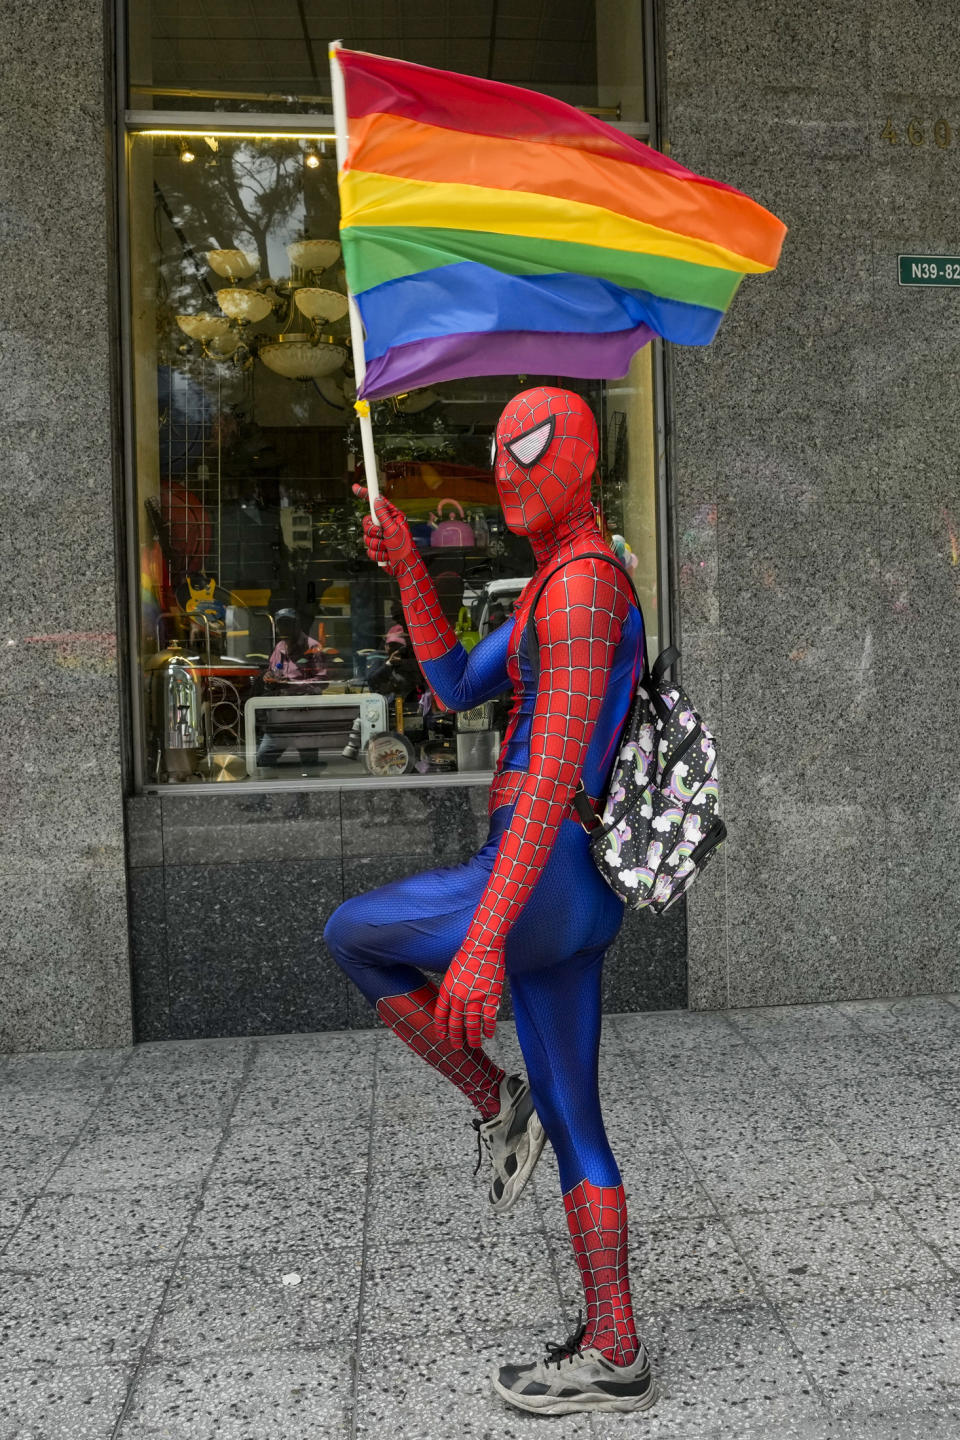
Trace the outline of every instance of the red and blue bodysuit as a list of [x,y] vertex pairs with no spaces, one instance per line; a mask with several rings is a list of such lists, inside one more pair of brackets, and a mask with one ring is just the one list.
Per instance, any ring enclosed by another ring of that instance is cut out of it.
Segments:
[[[628,583],[619,568],[594,557],[604,549],[589,496],[598,447],[596,424],[584,400],[568,391],[540,388],[516,396],[500,417],[496,432],[495,475],[506,524],[531,540],[537,569],[516,606],[516,615],[466,653],[455,637],[401,513],[381,498],[376,523],[365,521],[368,553],[399,580],[407,628],[422,670],[439,699],[450,710],[468,709],[512,688],[514,700],[490,794],[490,832],[482,849],[465,864],[422,873],[348,900],[333,914],[324,934],[337,961],[407,1044],[460,1087],[484,1116],[496,1115],[503,1072],[483,1050],[482,1037],[492,1035],[503,979],[509,980],[517,1030],[537,1112],[557,1155],[566,1213],[588,1304],[585,1345],[593,1345],[617,1364],[630,1364],[638,1350],[627,1275],[625,1203],[620,1174],[605,1134],[598,1091],[602,959],[622,924],[622,904],[596,870],[571,802],[580,777],[590,798],[601,797],[643,663],[643,628]],[[548,580],[535,607],[539,677],[527,656],[525,631],[531,602],[545,577],[562,561],[569,561]]]

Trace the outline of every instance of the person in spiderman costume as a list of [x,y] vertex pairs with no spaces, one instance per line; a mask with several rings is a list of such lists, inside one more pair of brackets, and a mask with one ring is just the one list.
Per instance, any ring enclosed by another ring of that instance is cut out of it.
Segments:
[[[406,624],[419,664],[437,697],[450,710],[470,709],[512,687],[514,699],[490,793],[490,832],[482,850],[465,864],[416,875],[346,901],[329,920],[324,936],[337,961],[403,1042],[460,1088],[479,1112],[474,1123],[492,1161],[491,1203],[498,1212],[511,1208],[529,1179],[547,1136],[556,1151],[567,1221],[585,1293],[586,1319],[564,1345],[550,1345],[545,1361],[503,1366],[493,1383],[500,1396],[521,1409],[545,1414],[646,1408],[656,1398],[647,1355],[636,1333],[629,1284],[624,1189],[603,1125],[598,1086],[602,964],[622,921],[623,905],[596,870],[572,802],[580,780],[594,806],[603,793],[619,735],[643,667],[644,629],[627,580],[615,563],[607,563],[589,492],[598,452],[597,426],[582,398],[561,389],[536,388],[514,397],[498,420],[494,440],[495,477],[507,527],[531,542],[537,566],[509,620],[465,653],[446,618],[401,512],[381,497],[364,524],[367,550],[399,583]],[[509,980],[517,1031],[529,1078],[504,1073],[482,1046],[492,1036],[504,977]],[[527,652],[525,629],[531,603],[545,579],[535,611],[539,677]]]

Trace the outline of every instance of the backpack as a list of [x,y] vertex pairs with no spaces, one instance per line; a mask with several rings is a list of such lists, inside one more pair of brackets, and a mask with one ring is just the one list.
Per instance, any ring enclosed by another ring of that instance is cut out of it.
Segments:
[[[590,837],[590,852],[602,876],[626,905],[661,915],[691,886],[726,837],[726,826],[718,814],[717,743],[682,687],[665,681],[665,676],[681,655],[672,645],[661,653],[651,670],[646,657],[646,631],[644,627],[644,669],[621,733],[619,746],[598,816],[579,779],[573,802],[582,825]],[[539,644],[534,621],[535,607],[549,579],[573,559],[594,558],[616,565],[629,581],[642,621],[642,610],[630,575],[613,557],[602,552],[586,552],[561,563],[548,573],[534,595],[526,626],[526,652],[535,677],[539,676]]]

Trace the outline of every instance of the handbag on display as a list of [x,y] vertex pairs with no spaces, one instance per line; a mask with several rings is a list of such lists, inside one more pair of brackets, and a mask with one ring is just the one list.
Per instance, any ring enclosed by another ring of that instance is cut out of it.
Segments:
[[[726,827],[719,815],[717,741],[682,688],[665,680],[666,673],[681,656],[672,645],[661,653],[651,670],[647,661],[644,628],[644,669],[624,725],[599,816],[591,804],[580,778],[573,802],[582,825],[589,835],[591,854],[602,876],[627,906],[661,915],[694,883],[726,837]],[[568,560],[553,568],[540,584],[531,604],[526,629],[527,653],[535,679],[539,674],[539,645],[534,620],[535,606],[547,582]],[[596,558],[618,566],[630,584],[638,611],[642,612],[633,582],[622,565],[607,553],[589,552],[570,559]]]
[[[474,535],[472,527],[465,521],[463,506],[456,499],[445,499],[438,503],[437,512],[431,513],[430,520],[433,526],[430,543],[432,547],[472,547],[474,543]],[[460,519],[443,518],[443,507],[446,505],[454,506],[459,513]]]

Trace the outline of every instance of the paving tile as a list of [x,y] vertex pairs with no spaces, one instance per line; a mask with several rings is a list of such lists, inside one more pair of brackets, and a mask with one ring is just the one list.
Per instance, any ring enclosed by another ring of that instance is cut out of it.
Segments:
[[28,1270],[82,1264],[129,1265],[140,1260],[172,1264],[200,1195],[194,1187],[169,1188],[120,1190],[113,1194],[101,1192],[85,1194],[41,1196],[25,1217],[6,1248],[3,1259],[6,1266]]
[[28,1207],[32,1202],[32,1197],[21,1195],[12,1195],[4,1196],[0,1193],[0,1226],[9,1236],[20,1222]]
[[369,1243],[363,1319],[364,1333],[397,1336],[431,1336],[438,1333],[468,1336],[495,1334],[507,1324],[527,1329],[545,1325],[548,1335],[565,1324],[546,1237],[505,1230],[500,1234],[477,1234],[448,1237],[437,1235],[432,1229],[430,1235],[410,1239],[415,1232],[395,1232],[389,1239],[373,1237]]
[[704,1436],[742,1437],[746,1435],[791,1436],[804,1433],[801,1426],[819,1425],[828,1418],[822,1403],[774,1312],[762,1303],[735,1302],[638,1315],[638,1328],[648,1348],[661,1395],[655,1407],[641,1417],[605,1415],[599,1425],[604,1440],[634,1440],[638,1433],[679,1440],[700,1440]]
[[[359,1301],[361,1258],[359,1244],[345,1247],[253,1255],[223,1260],[184,1259],[173,1275],[151,1351],[152,1358],[169,1362],[192,1363],[207,1355],[250,1354],[311,1347],[313,1351],[338,1351],[356,1333]],[[284,1283],[284,1276],[299,1276],[298,1284]]]
[[233,1121],[242,1125],[254,1122],[294,1126],[317,1122],[356,1124],[365,1113],[369,1115],[372,1093],[372,1078],[344,1081],[342,1077],[317,1073],[248,1082],[241,1091],[232,1114]]
[[351,1370],[349,1352],[344,1348],[333,1364],[330,1357],[305,1351],[271,1354],[256,1353],[216,1357],[186,1365],[163,1363],[149,1364],[141,1371],[129,1411],[119,1431],[118,1440],[213,1440],[326,1440],[348,1440],[350,1429]]
[[738,1099],[721,1101],[706,1099],[700,1104],[692,1103],[668,1109],[669,1132],[666,1138],[680,1145],[694,1164],[699,1150],[716,1148],[720,1137],[733,1159],[741,1150],[748,1151],[798,1142],[825,1141],[825,1130],[811,1122],[810,1114],[795,1104],[781,1103],[782,1096],[776,1095],[768,1106],[756,1106]]
[[740,1142],[736,1148],[718,1147],[691,1152],[691,1158],[703,1187],[722,1213],[796,1209],[815,1204],[843,1204],[873,1198],[873,1192],[829,1137],[815,1135],[801,1140],[769,1144],[762,1140],[756,1147]]
[[776,1078],[763,1055],[741,1040],[736,1039],[715,1052],[708,1043],[697,1049],[650,1054],[644,1059],[638,1055],[638,1064],[652,1094],[663,1101],[679,1094],[717,1090],[731,1094],[747,1088],[767,1087],[776,1082]]
[[452,1133],[468,1125],[475,1113],[474,1107],[447,1081],[438,1076],[429,1086],[409,1085],[405,1083],[392,1083],[390,1077],[380,1074],[378,1078],[375,1111],[378,1124],[392,1124],[410,1128],[440,1126]]
[[918,1181],[928,1182],[929,1178],[925,1172],[915,1176],[913,1188],[891,1198],[891,1203],[898,1214],[920,1240],[933,1249],[945,1264],[956,1273],[960,1271],[960,1192],[942,1193],[937,1188],[918,1188]]
[[755,1044],[768,1045],[855,1034],[855,1018],[847,1012],[854,1007],[840,1005],[798,1005],[790,1006],[730,1010],[727,1018],[746,1040]]
[[540,1228],[539,1212],[531,1196],[524,1193],[509,1215],[497,1215],[491,1210],[488,1199],[489,1173],[486,1165],[475,1175],[475,1161],[470,1139],[465,1134],[463,1160],[460,1167],[439,1171],[386,1170],[373,1173],[370,1189],[369,1231],[380,1238],[400,1233],[414,1236],[422,1232],[426,1223],[437,1240],[480,1235],[493,1237],[506,1230],[529,1233]]
[[960,1044],[960,1009],[946,997],[934,996],[889,1001],[879,1000],[848,1002],[833,1008],[863,1033],[893,1034],[905,1037],[912,1036],[921,1038],[928,1043]]
[[762,1070],[745,1075],[734,1075],[722,1072],[710,1077],[689,1077],[679,1073],[673,1077],[672,1083],[663,1087],[657,1096],[668,1122],[672,1125],[674,1117],[686,1113],[715,1112],[721,1114],[743,1112],[768,1116],[786,1123],[795,1118],[802,1106],[799,1098],[781,1076],[765,1066]]
[[855,1418],[840,1417],[832,1421],[825,1440],[951,1440],[960,1433],[960,1407],[952,1406],[934,1409],[911,1409],[907,1415],[887,1416],[868,1411],[859,1412]]
[[41,1087],[25,1086],[7,1088],[0,1079],[0,1144],[17,1139],[69,1143],[95,1112],[107,1087],[85,1081],[59,1091],[45,1084]]
[[[454,1184],[461,1171],[472,1173],[477,1161],[477,1134],[471,1123],[472,1112],[452,1116],[442,1112],[433,1119],[413,1123],[377,1118],[373,1126],[373,1174],[412,1175],[426,1176],[435,1173],[448,1177]],[[489,1161],[484,1151],[480,1175],[489,1174]]]
[[152,1127],[141,1133],[108,1133],[101,1127],[92,1135],[82,1137],[50,1179],[47,1188],[50,1192],[116,1191],[150,1186],[199,1184],[210,1166],[222,1135],[222,1129],[188,1131]]
[[3,1268],[6,1262],[0,1260],[0,1368],[49,1363],[67,1367],[103,1363],[136,1363],[162,1301],[168,1270],[158,1265],[62,1268],[17,1273]]
[[950,1273],[889,1204],[880,1202],[829,1208],[807,1208],[786,1212],[730,1217],[726,1223],[739,1251],[758,1278],[768,1297],[777,1302],[823,1295],[856,1294],[927,1283],[947,1283]]
[[133,1052],[128,1048],[109,1048],[79,1050],[30,1052],[8,1056],[2,1079],[4,1087],[29,1089],[36,1092],[45,1088],[57,1094],[66,1094],[73,1088],[106,1086],[118,1075],[129,1061]]
[[358,1113],[327,1119],[310,1119],[297,1126],[255,1122],[231,1125],[213,1171],[213,1179],[222,1183],[243,1182],[260,1173],[269,1179],[287,1175],[323,1178],[335,1173],[360,1172],[365,1176],[368,1164],[370,1118],[368,1105]]
[[231,1073],[196,1075],[184,1078],[155,1073],[123,1075],[93,1115],[88,1134],[101,1136],[142,1132],[155,1128],[177,1128],[184,1132],[192,1130],[208,1131],[222,1125],[230,1113],[239,1087],[239,1077]]
[[870,1079],[886,1081],[895,1076],[910,1076],[917,1071],[918,1057],[896,1034],[873,1033],[840,1035],[817,1039],[790,1041],[785,1039],[764,1048],[764,1055],[770,1066],[789,1083],[805,1084],[811,1077],[815,1080],[826,1077],[860,1084]]
[[213,1179],[205,1190],[202,1205],[192,1226],[185,1253],[191,1257],[241,1255],[307,1247],[319,1243],[330,1245],[353,1244],[362,1230],[365,1202],[365,1176],[351,1174],[319,1177],[311,1174],[296,1176],[258,1176],[245,1183],[226,1183]]
[[[710,1196],[702,1185],[690,1161],[675,1143],[653,1142],[616,1148],[615,1152],[631,1212],[638,1226],[648,1226],[653,1223],[686,1218],[716,1218],[716,1208]],[[559,1207],[560,1186],[556,1158],[549,1147],[544,1150],[537,1172],[539,1190],[548,1202],[554,1196]],[[558,1212],[562,1223],[562,1207]]]
[[358,1395],[357,1435],[365,1440],[483,1440],[524,1440],[543,1429],[552,1440],[586,1440],[596,1434],[587,1415],[564,1416],[541,1420],[513,1409],[494,1392],[491,1378],[504,1363],[537,1359],[544,1354],[546,1340],[564,1338],[555,1327],[517,1328],[500,1323],[490,1335],[464,1334],[438,1327],[417,1335],[391,1336],[367,1329],[361,1350]]
[[867,1110],[845,1128],[834,1131],[838,1144],[858,1170],[880,1193],[893,1196],[911,1192],[920,1181],[941,1191],[960,1190],[960,1118],[949,1105],[939,1109],[926,1107],[915,1112],[891,1106],[886,1120],[877,1120],[875,1111]]
[[864,1415],[878,1412],[890,1416],[956,1404],[958,1365],[960,1361],[960,1299],[955,1290],[930,1287],[916,1291],[902,1290],[851,1297],[819,1297],[815,1300],[778,1306],[781,1317],[835,1413]]
[[[759,1298],[755,1281],[720,1220],[693,1220],[642,1226],[631,1216],[629,1246],[631,1283],[636,1310],[655,1311],[747,1298]],[[574,1314],[583,1303],[583,1294],[573,1249],[567,1232],[551,1231],[550,1240],[559,1276],[563,1301]]]
[[796,1096],[796,1102],[807,1114],[811,1122],[820,1124],[838,1135],[855,1131],[860,1124],[878,1120],[882,1123],[884,1115],[895,1107],[920,1109],[934,1100],[943,1099],[938,1088],[926,1077],[870,1078],[841,1078],[812,1072],[803,1078],[798,1076],[791,1080],[790,1089]]
[[117,1420],[122,1410],[132,1372],[120,1365],[84,1365],[81,1369],[39,1364],[29,1369],[0,1369],[0,1435],[9,1440],[112,1440]]
[[138,1044],[133,1050],[123,1076],[124,1081],[156,1076],[182,1081],[193,1079],[221,1077],[239,1080],[252,1049],[252,1042],[244,1038],[225,1039],[169,1040]]
[[31,1136],[0,1134],[0,1195],[13,1201],[20,1196],[28,1196],[40,1192],[63,1159],[69,1147],[69,1139],[49,1140]]

